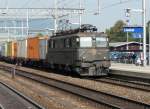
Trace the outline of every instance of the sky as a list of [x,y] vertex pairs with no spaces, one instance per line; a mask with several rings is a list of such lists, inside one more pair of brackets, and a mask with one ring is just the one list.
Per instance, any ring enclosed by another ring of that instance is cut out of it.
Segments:
[[[98,27],[99,31],[105,31],[105,29],[109,28],[114,25],[114,23],[118,20],[122,20],[126,21],[125,13],[125,9],[127,8],[136,9],[141,9],[142,7],[142,0],[128,0],[129,2],[116,5],[114,5],[112,4],[116,4],[122,1],[128,1],[126,0],[100,0],[100,14],[98,15],[93,15],[96,11],[98,9],[97,4],[97,0],[82,0],[82,2],[84,2],[83,6],[85,7],[86,11],[86,12],[82,19],[83,23],[92,24]],[[0,7],[7,7],[7,3],[8,5],[8,7],[27,8],[25,7],[54,7],[54,0],[0,0]],[[141,13],[133,12],[132,11],[130,18],[130,24],[133,25],[141,25],[142,23],[142,19]],[[58,5],[62,7],[78,7],[79,5],[79,4],[78,0],[58,0]],[[146,7],[147,15],[146,17],[147,21],[150,20],[150,0],[146,0]]]
[[[114,25],[115,22],[120,19],[121,20],[126,21],[127,17],[125,15],[125,9],[129,8],[132,9],[142,9],[142,0],[128,0],[131,2],[124,3],[119,5],[111,6],[111,4],[114,4],[120,1],[121,0],[100,0],[101,2],[101,12],[99,16],[90,16],[90,18],[86,18],[89,22],[94,24],[98,26],[99,29],[100,27],[100,30],[105,31],[106,28],[109,28]],[[131,12],[130,21],[130,25],[142,25],[142,14],[138,12],[139,13],[135,12]],[[147,13],[146,17],[147,21],[150,20],[150,0],[146,0],[146,9]],[[124,0],[123,0],[121,1],[126,1]]]

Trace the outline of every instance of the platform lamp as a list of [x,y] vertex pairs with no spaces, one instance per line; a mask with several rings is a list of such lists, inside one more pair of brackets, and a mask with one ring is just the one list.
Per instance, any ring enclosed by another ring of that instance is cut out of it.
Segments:
[[146,0],[142,0],[142,12],[143,18],[142,16],[143,24],[143,57],[144,63],[143,61],[143,66],[146,66],[147,65],[146,54]]
[[[130,13],[131,9],[130,8],[126,8],[128,9],[125,9],[125,16],[127,17],[126,24],[127,22],[127,26],[129,26],[130,19],[129,21]],[[128,52],[129,48],[128,44],[129,40],[129,32],[127,32],[127,44],[126,49]]]

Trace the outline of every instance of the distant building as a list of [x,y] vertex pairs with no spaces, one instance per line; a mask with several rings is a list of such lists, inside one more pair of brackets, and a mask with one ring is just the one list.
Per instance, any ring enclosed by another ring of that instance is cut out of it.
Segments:
[[[116,42],[114,43],[109,43],[111,53],[112,52],[114,51],[119,52],[142,52],[143,48],[143,44],[138,42],[127,42],[129,43],[125,42]],[[147,51],[148,49],[148,44],[147,46]],[[128,51],[127,48],[127,44],[128,46]]]

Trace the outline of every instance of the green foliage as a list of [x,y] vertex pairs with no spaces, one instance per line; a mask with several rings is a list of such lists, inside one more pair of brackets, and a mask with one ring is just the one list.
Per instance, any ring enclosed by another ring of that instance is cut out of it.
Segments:
[[126,40],[126,33],[123,32],[123,26],[125,26],[125,23],[121,20],[120,20],[116,22],[114,26],[109,29],[106,30],[106,32],[109,37],[110,42],[125,42]]
[[[124,33],[123,30],[123,26],[127,25],[121,20],[120,20],[116,22],[114,26],[109,29],[106,30],[106,32],[109,37],[110,42],[126,42],[127,40],[127,33]],[[129,33],[129,42],[133,41],[140,42],[140,39],[141,41],[144,39],[142,39],[133,38],[131,33]],[[147,24],[146,31],[147,29],[146,37],[147,35],[147,43],[149,43],[149,25],[148,25],[150,22],[150,20]]]
[[[120,20],[116,22],[114,26],[109,29],[106,30],[107,35],[109,36],[110,42],[126,42],[127,40],[127,33],[123,32],[123,28],[126,24],[121,20]],[[132,33],[128,33],[129,35],[129,39],[128,40],[129,42],[134,41],[135,41],[139,42],[140,40],[141,39],[134,38],[132,37]]]
[[44,35],[42,33],[38,33],[38,34],[36,35],[40,37]]

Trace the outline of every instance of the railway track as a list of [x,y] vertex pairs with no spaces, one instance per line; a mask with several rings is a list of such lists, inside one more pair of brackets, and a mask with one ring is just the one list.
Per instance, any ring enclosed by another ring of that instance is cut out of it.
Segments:
[[130,88],[137,90],[145,91],[146,92],[150,92],[150,84],[146,83],[142,83],[135,81],[131,81],[120,79],[108,77],[104,78],[96,79],[91,79],[95,81],[104,83],[109,84],[115,85],[123,87]]
[[[20,76],[24,77],[28,79],[32,79],[34,81],[41,83],[45,85],[47,85],[51,87],[55,87],[56,88],[78,96],[87,99],[89,102],[89,100],[98,104],[100,104],[108,108],[113,109],[134,109],[150,109],[150,105],[148,104],[147,104],[132,100],[118,96],[117,96],[103,92],[79,86],[80,85],[77,85],[66,82],[43,76],[36,74],[34,74],[19,70],[16,70],[16,74]],[[8,67],[7,69],[9,71],[10,71]]]
[[[141,83],[145,83],[150,84],[150,79],[146,76],[148,75],[142,74],[144,75],[140,75],[143,77],[138,76],[138,73],[136,77],[136,75],[131,75],[127,73],[129,72],[124,72],[123,70],[123,74],[119,74],[115,73],[117,74],[113,73],[115,72],[115,70],[110,72],[112,72],[112,73],[108,75],[112,78],[118,79],[122,80],[125,80],[133,82],[133,81]],[[116,70],[116,72],[117,72],[117,71]]]
[[31,100],[31,99],[19,92],[13,88],[4,83],[0,82],[0,102],[3,104],[0,104],[0,109],[20,109],[18,108],[25,109],[44,109],[44,108],[35,102]]

